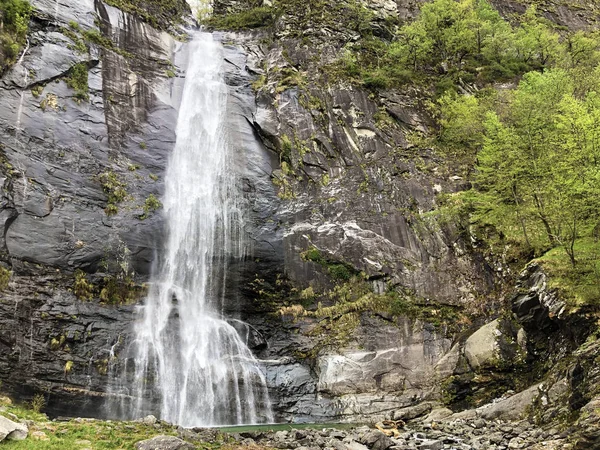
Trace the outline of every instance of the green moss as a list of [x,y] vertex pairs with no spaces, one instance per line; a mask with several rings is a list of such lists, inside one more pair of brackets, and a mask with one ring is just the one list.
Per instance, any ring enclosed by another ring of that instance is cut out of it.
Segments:
[[116,46],[114,42],[108,37],[104,36],[99,30],[95,29],[91,29],[83,32],[82,35],[83,39],[88,42],[93,43],[103,48],[114,52],[126,58],[132,58],[135,56],[130,53]]
[[105,208],[105,214],[110,217],[111,216],[116,215],[118,212],[118,207],[114,204],[109,203]]
[[267,76],[265,75],[260,75],[251,85],[254,91],[258,91],[259,90],[267,84]]
[[80,28],[76,22],[71,22],[69,28],[64,28],[60,31],[71,40],[73,44],[69,44],[67,47],[83,55],[88,54],[89,50],[85,42],[80,35]]
[[62,348],[66,341],[66,337],[64,335],[60,335],[62,336],[52,338],[50,342],[50,349],[54,351],[58,350]]
[[[87,441],[92,442],[95,450],[133,449],[136,442],[153,438],[159,435],[177,436],[178,432],[177,427],[162,421],[155,424],[149,425],[139,422],[104,421],[92,419],[78,419],[71,421],[65,421],[51,422],[45,415],[35,411],[31,406],[7,405],[2,407],[1,415],[13,420],[15,415],[21,421],[25,420],[32,421],[28,424],[30,432],[42,432],[47,436],[47,440],[36,440],[31,437],[21,441],[7,440],[1,443],[4,450],[51,450],[80,449],[86,447],[93,447]],[[235,447],[229,442],[229,438],[217,432],[211,442],[205,442],[193,441],[194,448],[205,450],[232,449]]]
[[0,267],[0,292],[1,292],[7,289],[12,272],[6,268],[1,266]]
[[73,288],[73,292],[78,299],[83,300],[90,300],[93,298],[94,288],[93,284],[88,281],[87,276],[83,271],[79,269],[75,271],[75,280]]
[[44,87],[43,85],[38,85],[33,87],[32,86],[31,91],[32,95],[36,98],[40,97],[43,91]]
[[89,98],[88,91],[89,93],[88,78],[88,68],[86,63],[82,62],[74,65],[71,69],[68,77],[66,81],[68,86],[75,90],[75,93],[74,97],[79,100],[87,101]]

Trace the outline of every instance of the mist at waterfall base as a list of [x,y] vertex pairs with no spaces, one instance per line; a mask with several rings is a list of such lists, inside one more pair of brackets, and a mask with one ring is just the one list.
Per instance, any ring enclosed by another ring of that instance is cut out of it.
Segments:
[[130,380],[114,395],[128,400],[121,407],[128,418],[138,418],[151,413],[169,422],[189,427],[266,423],[273,422],[266,381],[258,362],[236,330],[225,318],[223,313],[230,294],[228,275],[230,262],[242,262],[245,256],[247,243],[244,237],[242,199],[232,161],[233,157],[224,128],[228,92],[223,77],[221,45],[208,33],[197,32],[189,46],[190,55],[177,127],[177,141],[166,170],[163,210],[167,230],[164,247],[151,280],[148,297],[139,309],[134,331],[134,340],[128,351],[126,373],[113,373],[112,376]]

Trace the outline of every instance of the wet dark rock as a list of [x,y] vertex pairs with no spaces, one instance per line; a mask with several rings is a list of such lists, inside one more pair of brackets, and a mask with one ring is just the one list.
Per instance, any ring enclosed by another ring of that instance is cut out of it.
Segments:
[[386,450],[394,445],[394,441],[379,431],[371,431],[360,438],[359,442],[365,445],[372,450]]

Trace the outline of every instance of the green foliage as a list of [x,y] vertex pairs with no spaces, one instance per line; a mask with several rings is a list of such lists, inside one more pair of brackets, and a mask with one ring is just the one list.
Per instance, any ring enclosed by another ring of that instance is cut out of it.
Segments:
[[73,292],[78,299],[83,300],[92,300],[94,292],[94,288],[93,284],[88,281],[87,276],[83,271],[79,269],[75,271],[75,281],[73,287]]
[[130,274],[124,273],[119,273],[118,275],[104,277],[103,286],[100,292],[100,298],[102,302],[115,305],[124,304],[132,304],[136,302],[147,294],[147,290],[145,286],[136,284]]
[[[582,71],[578,65],[574,65],[575,57],[568,56],[563,68],[527,73],[515,90],[488,97],[446,95],[439,100],[441,128],[438,143],[446,152],[460,154],[460,149],[469,160],[476,163],[473,189],[460,195],[460,206],[483,233],[484,240],[490,242],[498,238],[529,253],[540,255],[550,248],[561,247],[574,270],[588,272],[589,268],[576,269],[580,238],[590,237],[599,226],[600,190],[600,100],[600,66]],[[578,277],[569,276],[573,281]]]
[[3,290],[7,289],[12,272],[6,268],[0,265],[0,292],[5,291]]
[[438,122],[440,126],[437,143],[447,156],[465,158],[471,165],[474,161],[475,157],[482,146],[484,141],[484,118],[497,97],[496,90],[483,90],[474,95],[458,95],[453,92],[445,93],[438,101]]
[[138,217],[140,220],[144,220],[149,217],[152,213],[162,207],[162,203],[158,200],[154,194],[150,194],[146,199],[143,207],[144,213]]
[[106,214],[110,216],[116,214],[118,211],[117,204],[123,202],[127,196],[126,184],[120,180],[116,173],[112,171],[108,171],[99,175],[99,181],[101,182],[103,190],[108,197],[108,203],[105,209]]
[[26,41],[27,34],[31,9],[29,2],[25,0],[0,0],[0,74],[7,67],[15,62]]
[[34,413],[39,414],[44,407],[46,403],[44,395],[40,394],[35,394],[31,401],[31,408]]
[[285,161],[289,163],[291,160],[291,154],[293,147],[292,141],[290,140],[289,136],[285,135],[284,134],[281,138],[280,151],[280,159],[281,161]]
[[301,253],[302,260],[313,262],[325,268],[332,279],[340,281],[349,281],[357,272],[354,268],[346,264],[332,260],[323,256],[321,252],[314,246]]
[[279,17],[284,15],[294,17],[294,26],[286,31],[290,37],[306,38],[306,30],[316,30],[326,27],[333,29],[339,28],[340,16],[344,19],[345,28],[358,32],[362,36],[367,36],[371,34],[370,22],[373,16],[372,12],[358,1],[354,0],[342,0],[334,2],[326,0],[312,0],[308,3],[302,0],[275,0],[272,6],[257,6],[245,11],[212,16],[202,20],[204,24],[214,28],[232,30],[252,29],[273,26]]
[[107,0],[107,3],[140,18],[154,27],[163,30],[173,29],[173,26],[184,23],[184,17],[190,12],[189,7],[184,0]]
[[71,22],[69,28],[64,28],[61,30],[63,34],[69,38],[73,43],[68,45],[68,48],[74,50],[83,55],[87,54],[89,50],[84,40],[80,35],[80,30],[79,25],[75,22]]
[[42,85],[38,85],[33,87],[32,86],[31,91],[32,95],[36,98],[40,97],[43,92],[44,86]]
[[273,7],[261,6],[236,13],[232,13],[224,15],[214,15],[207,18],[202,23],[212,28],[218,29],[235,30],[240,30],[271,26],[274,22],[276,18],[276,11]]
[[597,238],[589,237],[576,239],[574,246],[574,251],[577,256],[577,265],[573,266],[567,254],[560,248],[556,248],[549,251],[536,260],[544,269],[549,276],[549,287],[558,289],[562,298],[566,299],[570,305],[575,307],[587,305],[600,306],[600,243]]
[[69,76],[66,81],[69,87],[75,90],[75,99],[87,101],[89,99],[88,90],[89,92],[88,79],[88,68],[86,62],[76,64],[70,69]]
[[[126,58],[133,58],[133,55],[117,46],[109,37],[103,35],[99,30],[95,29],[90,29],[82,32],[82,37],[86,42],[90,42],[95,44],[103,48],[114,52]],[[77,40],[76,45],[77,49],[81,48],[81,45]]]
[[401,27],[392,43],[387,43],[378,38],[370,36],[348,45],[333,72],[375,90],[385,89],[425,79],[435,79],[437,94],[456,89],[458,82],[478,82],[483,83],[499,80],[509,80],[530,70],[539,70],[561,64],[571,64],[597,57],[597,42],[589,37],[590,33],[578,32],[563,39],[550,23],[539,17],[534,6],[529,7],[524,15],[514,25],[503,19],[487,0],[434,0],[423,5],[419,16],[416,20]]
[[[148,425],[141,422],[107,421],[89,419],[78,419],[71,421],[50,421],[47,416],[33,410],[30,405],[23,406],[10,404],[1,407],[0,414],[12,420],[21,421],[27,421],[30,432],[44,432],[48,440],[37,440],[30,437],[24,440],[6,440],[2,442],[2,448],[6,450],[53,450],[78,449],[91,446],[86,441],[93,442],[93,448],[99,450],[133,449],[136,442],[152,438],[158,435],[170,435],[177,436],[178,432],[177,427],[160,420],[156,424]],[[218,433],[208,442],[202,442],[194,441],[194,448],[206,450],[213,450],[233,448],[225,435]]]

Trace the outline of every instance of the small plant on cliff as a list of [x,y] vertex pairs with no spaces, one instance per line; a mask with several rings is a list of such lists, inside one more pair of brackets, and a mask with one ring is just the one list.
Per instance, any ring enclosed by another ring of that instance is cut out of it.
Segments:
[[123,202],[127,196],[126,184],[120,180],[116,173],[112,171],[108,171],[99,175],[99,179],[102,185],[103,191],[108,195],[108,204],[105,209],[105,213],[110,216],[116,214],[118,211],[117,204]]
[[314,246],[301,253],[301,258],[306,261],[311,261],[327,269],[328,274],[335,280],[348,281],[354,275],[358,272],[350,266],[342,262],[337,262],[323,256],[321,252]]
[[0,292],[4,291],[8,286],[9,281],[12,273],[11,271],[1,266],[0,267]]
[[162,207],[162,203],[158,200],[154,194],[151,194],[146,198],[145,203],[143,208],[144,212],[143,214],[139,216],[139,220],[144,220],[149,217],[152,213]]
[[74,65],[71,69],[69,77],[67,79],[67,85],[75,90],[75,99],[81,101],[81,100],[85,101],[89,99],[88,90],[89,90],[88,83],[88,68],[86,64],[82,62]]
[[147,294],[147,289],[146,285],[137,285],[131,275],[122,273],[116,276],[109,276],[104,278],[104,285],[100,293],[100,298],[102,302],[110,304],[130,304],[134,303]]
[[83,300],[91,300],[93,297],[94,287],[87,279],[87,275],[83,271],[78,269],[75,273],[75,282],[73,288],[73,292],[78,299]]

